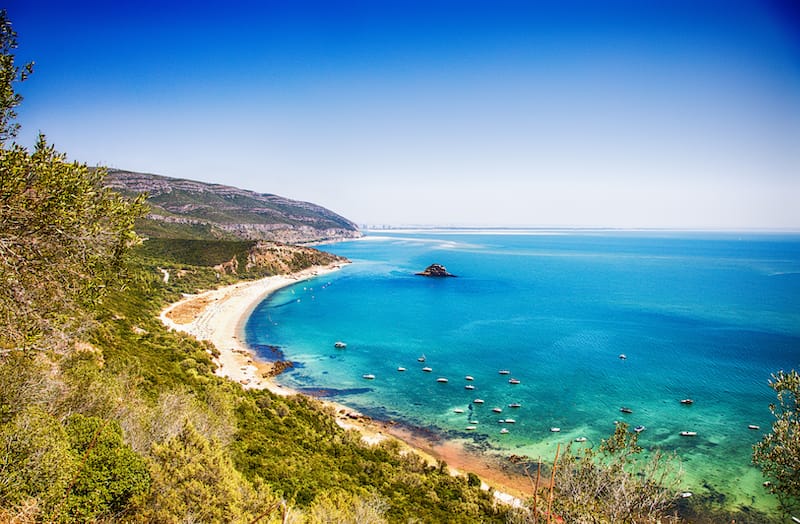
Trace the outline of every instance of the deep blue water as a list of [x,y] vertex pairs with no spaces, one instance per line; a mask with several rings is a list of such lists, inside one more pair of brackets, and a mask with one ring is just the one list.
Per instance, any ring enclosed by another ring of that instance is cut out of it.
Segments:
[[[729,503],[768,507],[759,471],[749,464],[753,445],[763,432],[748,429],[749,423],[768,429],[772,420],[767,406],[776,398],[766,383],[773,371],[800,367],[800,235],[639,232],[575,232],[511,234],[433,231],[373,233],[362,239],[322,247],[354,261],[340,271],[287,288],[270,297],[255,310],[246,327],[249,343],[277,345],[300,367],[279,377],[279,381],[294,388],[318,387],[345,391],[337,400],[368,412],[465,437],[484,436],[499,450],[552,460],[556,445],[586,436],[588,446],[612,434],[616,419],[648,428],[640,435],[640,444],[678,452],[685,472],[683,489],[702,493],[709,486],[727,495]],[[431,279],[413,275],[435,261],[444,265],[459,278]],[[474,376],[474,391],[464,389],[466,375]],[[344,351],[333,348],[337,339],[348,343]],[[695,438],[680,437],[682,430],[697,431]],[[505,417],[514,417],[516,424],[497,424]],[[689,397],[696,401],[689,407],[678,400]],[[509,376],[521,380],[519,385],[508,384]],[[631,414],[620,413],[621,406],[631,407]],[[518,409],[507,408],[514,401],[523,405]],[[416,361],[424,353],[425,365]],[[511,376],[497,374],[507,368]]]

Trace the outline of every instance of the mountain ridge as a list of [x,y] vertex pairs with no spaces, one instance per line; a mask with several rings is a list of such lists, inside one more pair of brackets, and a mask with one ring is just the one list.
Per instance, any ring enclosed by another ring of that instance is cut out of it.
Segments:
[[355,223],[328,209],[313,203],[295,200],[269,193],[260,193],[227,185],[110,168],[105,181],[107,186],[125,195],[147,193],[150,212],[136,227],[141,233],[153,237],[208,238],[266,240],[296,244],[301,244],[357,238],[363,236]]

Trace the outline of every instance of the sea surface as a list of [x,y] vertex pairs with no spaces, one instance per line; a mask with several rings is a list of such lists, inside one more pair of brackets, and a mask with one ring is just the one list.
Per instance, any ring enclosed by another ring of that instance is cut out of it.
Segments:
[[[772,372],[800,367],[800,235],[778,234],[629,231],[434,231],[369,232],[364,239],[321,246],[325,250],[348,257],[353,263],[334,273],[286,288],[268,298],[253,313],[246,326],[247,340],[253,347],[278,346],[298,367],[278,377],[279,382],[296,389],[326,389],[340,402],[372,415],[438,431],[452,438],[469,438],[507,455],[513,453],[552,462],[557,446],[585,436],[584,446],[596,445],[613,433],[616,420],[646,427],[639,439],[641,446],[677,452],[685,474],[681,490],[724,497],[725,505],[771,509],[759,470],[751,465],[752,447],[772,425],[768,406],[776,397],[767,384]],[[413,275],[433,263],[443,264],[458,278],[429,278]],[[346,341],[346,349],[334,349],[335,341]],[[681,437],[680,431],[696,431],[695,437]],[[512,417],[514,424],[497,422]]]

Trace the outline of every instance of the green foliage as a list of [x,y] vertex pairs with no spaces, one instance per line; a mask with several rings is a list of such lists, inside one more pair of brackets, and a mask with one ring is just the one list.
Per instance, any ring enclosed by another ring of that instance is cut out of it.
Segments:
[[256,241],[228,241],[173,239],[151,239],[146,241],[138,249],[144,256],[169,262],[173,264],[197,266],[213,266],[227,262],[234,258],[238,258],[239,264],[243,269],[247,258],[248,251],[255,246]]
[[8,508],[21,505],[30,499],[35,499],[38,513],[43,517],[53,517],[53,512],[62,504],[69,485],[79,468],[79,460],[73,452],[65,429],[58,420],[37,406],[30,406],[20,411],[7,423],[0,426],[0,507]]
[[797,510],[800,506],[800,374],[794,370],[787,372],[782,370],[773,374],[769,382],[770,387],[777,393],[778,404],[770,404],[769,408],[775,419],[772,425],[772,432],[764,436],[761,442],[754,446],[753,462],[761,468],[764,475],[770,479],[770,490],[778,496],[781,506],[786,510]]
[[126,250],[137,238],[133,230],[134,219],[144,212],[143,199],[128,200],[102,186],[104,173],[100,170],[89,170],[85,165],[70,163],[40,136],[33,154],[16,145],[0,151],[0,207],[3,219],[0,224],[0,321],[6,328],[0,334],[0,348],[27,348],[62,342],[85,327],[91,307],[101,298],[106,287],[114,283],[122,267]]
[[132,499],[147,492],[150,485],[150,477],[146,461],[123,442],[122,433],[118,422],[75,414],[67,420],[66,431],[72,451],[84,458],[69,491],[64,514],[68,515],[68,521],[88,521],[96,517],[115,515],[125,510]]
[[16,135],[20,125],[15,123],[16,113],[15,109],[22,101],[22,96],[15,91],[14,85],[19,82],[25,81],[33,71],[33,61],[20,67],[16,65],[14,51],[17,47],[17,34],[14,30],[4,8],[0,12],[0,145]]
[[216,442],[207,440],[190,424],[186,424],[180,433],[163,444],[154,446],[153,480],[154,484],[148,498],[144,502],[140,515],[146,520],[156,522],[249,522],[262,513],[274,502],[274,497],[263,493],[259,495],[234,467],[227,453]]
[[[674,457],[665,456],[657,450],[651,451],[649,459],[640,457],[642,449],[638,444],[638,434],[629,430],[627,424],[619,422],[612,437],[603,441],[597,450],[585,449],[582,454],[574,454],[570,446],[554,466],[555,474],[553,512],[569,522],[667,522],[671,520],[667,512],[676,499],[679,473]],[[540,503],[538,509],[543,509]]]

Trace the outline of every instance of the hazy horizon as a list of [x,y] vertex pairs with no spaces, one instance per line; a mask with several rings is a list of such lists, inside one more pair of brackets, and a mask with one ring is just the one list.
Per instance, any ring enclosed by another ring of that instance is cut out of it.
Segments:
[[633,1],[499,2],[460,1],[404,2],[238,2],[227,7],[207,2],[138,2],[133,6],[99,1],[32,2],[12,0],[5,6],[19,38],[18,61],[36,60],[35,74],[18,88],[25,98],[20,110],[20,143],[31,146],[40,131],[71,159],[109,167],[224,184],[320,204],[362,225],[438,224],[459,227],[580,227],[730,230],[800,230],[800,10],[796,3],[776,0],[637,2]]

